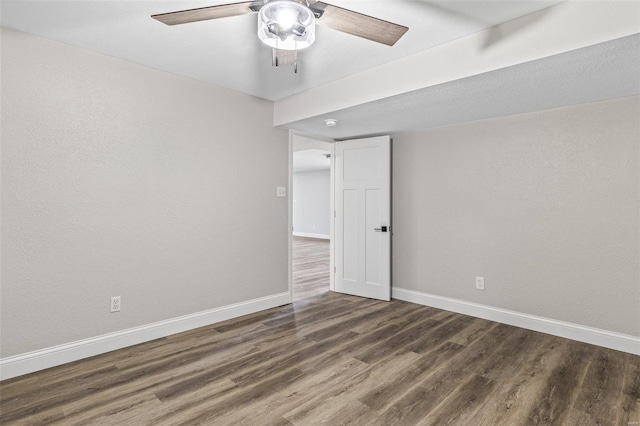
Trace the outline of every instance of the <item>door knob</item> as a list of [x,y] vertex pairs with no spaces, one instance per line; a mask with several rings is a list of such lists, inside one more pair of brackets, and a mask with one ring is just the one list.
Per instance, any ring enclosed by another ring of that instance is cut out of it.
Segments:
[[374,231],[379,232],[387,232],[388,228],[387,226],[382,226],[379,228],[374,228]]

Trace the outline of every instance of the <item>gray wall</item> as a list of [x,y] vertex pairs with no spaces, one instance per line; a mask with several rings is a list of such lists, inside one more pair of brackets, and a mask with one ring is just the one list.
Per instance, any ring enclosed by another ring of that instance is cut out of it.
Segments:
[[[394,136],[393,157],[393,286],[458,299],[632,335],[640,337],[640,102],[638,96],[584,105],[502,118]],[[474,289],[476,275],[485,277],[486,292]]]
[[329,236],[330,232],[330,170],[319,170],[321,171],[299,172],[293,174],[293,222],[294,232],[317,234]]
[[[272,103],[224,89],[28,35],[2,29],[2,207],[1,357],[4,357],[260,297],[287,291],[287,200],[275,197],[275,187],[288,185],[288,132],[272,127]],[[109,314],[109,297],[122,295],[122,313]]]

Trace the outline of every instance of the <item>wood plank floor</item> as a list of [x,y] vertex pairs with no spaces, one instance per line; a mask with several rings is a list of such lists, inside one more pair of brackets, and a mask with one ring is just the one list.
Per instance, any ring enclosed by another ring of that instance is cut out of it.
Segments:
[[290,425],[343,424],[366,425],[637,425],[640,420],[640,357],[475,318],[395,300],[387,303],[327,292],[328,268],[313,264],[312,258],[328,263],[328,243],[302,239],[296,241],[296,300],[293,304],[220,323],[6,381],[0,382],[0,425]]
[[329,291],[330,269],[330,241],[328,240],[293,236],[293,297],[295,301],[314,296],[318,296]]

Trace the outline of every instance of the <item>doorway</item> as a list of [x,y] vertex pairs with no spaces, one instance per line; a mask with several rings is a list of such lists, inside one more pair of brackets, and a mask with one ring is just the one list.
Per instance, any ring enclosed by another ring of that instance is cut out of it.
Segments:
[[[300,192],[294,183],[294,156],[298,158],[305,155],[302,151],[307,151],[317,159],[324,154],[327,158],[326,150],[330,150],[329,229],[329,290],[357,296],[389,301],[391,295],[391,140],[388,135],[342,141],[338,144],[313,138],[290,131],[289,185],[291,189],[289,201],[289,289],[292,302],[296,300],[293,281],[309,283],[305,278],[294,275],[293,261],[294,257],[294,237],[319,238],[318,226],[304,229],[294,227],[294,203],[298,209],[299,198],[319,191],[313,188]],[[303,254],[296,254],[296,274],[304,271],[308,257]],[[308,294],[307,289],[301,289],[303,294]],[[326,211],[326,206],[320,209]]]
[[332,163],[333,143],[327,140],[323,140],[292,132],[290,136],[290,220],[290,292],[293,301],[325,296],[331,288],[331,240],[333,221],[332,215],[333,209],[332,184],[333,180]]

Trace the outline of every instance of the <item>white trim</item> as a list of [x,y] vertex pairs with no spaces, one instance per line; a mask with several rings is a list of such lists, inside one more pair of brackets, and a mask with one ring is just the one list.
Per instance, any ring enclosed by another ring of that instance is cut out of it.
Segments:
[[189,330],[291,303],[291,299],[289,291],[268,296],[178,317],[120,331],[27,353],[0,359],[0,380],[7,379],[93,356]]
[[288,208],[287,230],[288,246],[288,258],[287,262],[288,280],[288,289],[291,301],[293,298],[293,234],[292,236],[293,228],[293,164],[294,138],[295,132],[289,129],[288,154],[288,198],[287,202]]
[[556,320],[465,301],[401,288],[392,287],[392,298],[446,310],[511,325],[574,340],[630,353],[640,355],[640,337],[633,336]]
[[325,239],[329,240],[330,238],[331,240],[330,235],[325,234],[305,233],[301,232],[293,231],[293,236],[306,237],[310,238]]
[[331,154],[330,171],[330,240],[330,291],[335,291],[335,214],[336,216],[335,209],[335,143],[333,143],[330,150]]

